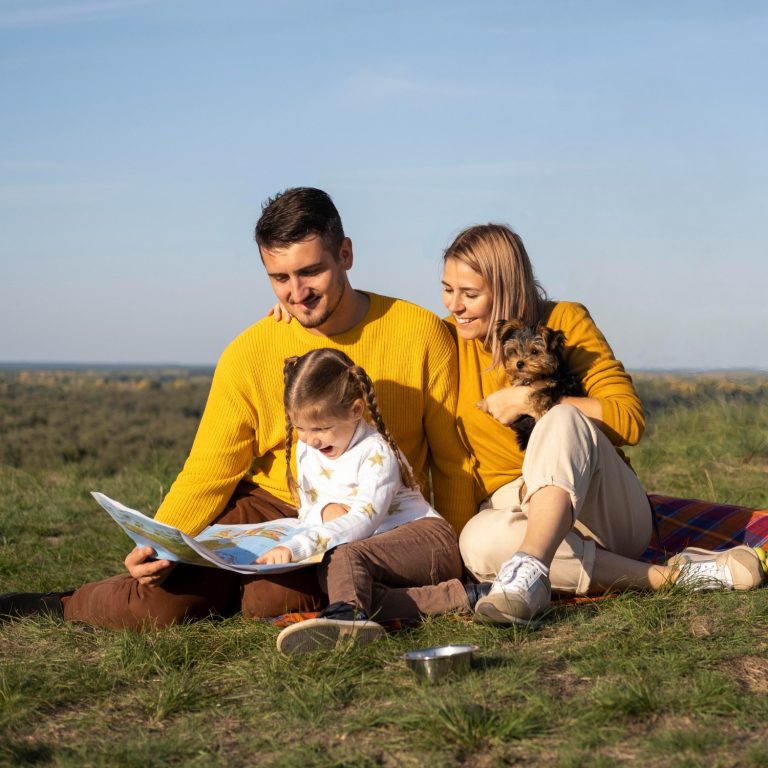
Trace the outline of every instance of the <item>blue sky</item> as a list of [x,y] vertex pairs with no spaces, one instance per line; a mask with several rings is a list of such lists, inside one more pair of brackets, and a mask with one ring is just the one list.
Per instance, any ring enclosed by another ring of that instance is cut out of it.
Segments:
[[768,88],[768,4],[761,2],[631,2],[592,0],[568,2],[433,2],[124,0],[0,0],[0,361],[214,363],[227,341],[265,313],[272,300],[251,234],[264,199],[295,184],[320,186],[333,195],[355,248],[354,286],[405,297],[440,313],[440,254],[459,230],[472,222],[505,221],[522,234],[538,277],[552,297],[584,302],[628,368],[768,368],[768,235]]

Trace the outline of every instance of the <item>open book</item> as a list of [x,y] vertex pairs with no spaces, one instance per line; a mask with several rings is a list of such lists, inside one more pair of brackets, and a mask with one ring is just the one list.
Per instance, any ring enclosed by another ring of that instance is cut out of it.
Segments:
[[296,519],[287,518],[279,521],[247,525],[211,525],[195,537],[189,536],[176,528],[155,520],[114,500],[99,492],[91,492],[95,499],[138,546],[150,546],[155,550],[157,558],[203,566],[216,567],[243,573],[275,573],[319,563],[322,558],[322,552],[299,562],[268,565],[254,563],[259,556],[297,534],[308,530]]

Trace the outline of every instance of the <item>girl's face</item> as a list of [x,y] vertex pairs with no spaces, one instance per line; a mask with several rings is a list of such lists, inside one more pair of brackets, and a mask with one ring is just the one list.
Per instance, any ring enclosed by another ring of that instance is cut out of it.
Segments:
[[348,448],[354,433],[363,415],[364,405],[362,400],[356,400],[350,409],[349,414],[345,417],[340,417],[329,411],[329,416],[319,415],[314,410],[309,413],[298,412],[290,416],[299,440],[323,454],[326,458],[335,459],[342,455]]
[[448,258],[444,264],[442,283],[442,297],[444,305],[455,318],[459,337],[467,340],[487,338],[492,309],[492,298],[491,293],[482,276],[465,263],[455,258]]

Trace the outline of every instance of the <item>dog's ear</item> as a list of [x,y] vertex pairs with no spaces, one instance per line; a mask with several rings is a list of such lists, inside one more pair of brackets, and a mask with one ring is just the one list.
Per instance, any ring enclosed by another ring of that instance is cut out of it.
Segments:
[[555,353],[561,352],[564,346],[565,340],[565,335],[563,331],[559,330],[554,330],[542,323],[540,323],[537,329],[537,333],[541,335],[545,342],[548,351]]
[[495,331],[496,338],[500,341],[504,341],[505,338],[522,328],[524,325],[519,319],[506,320],[503,319],[496,322]]

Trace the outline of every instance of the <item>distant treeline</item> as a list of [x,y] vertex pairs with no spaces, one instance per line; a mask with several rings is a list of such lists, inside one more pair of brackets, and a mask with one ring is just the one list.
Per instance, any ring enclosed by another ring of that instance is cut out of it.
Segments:
[[[111,475],[127,465],[159,468],[172,475],[180,468],[188,452],[204,407],[213,369],[173,367],[65,367],[57,368],[0,369],[0,463],[15,468],[32,470],[77,464],[85,471]],[[696,406],[705,401],[744,403],[768,403],[768,375],[683,375],[638,373],[633,376],[647,412],[651,415],[682,406]]]
[[633,380],[647,413],[652,414],[682,406],[695,406],[707,401],[748,404],[768,403],[768,373],[746,373],[700,374],[667,374],[633,373]]
[[180,467],[189,449],[204,406],[211,379],[211,372],[198,369],[150,369],[78,370],[0,370],[0,463],[23,469],[51,468],[65,464],[79,464],[84,470],[110,475],[127,465]]

